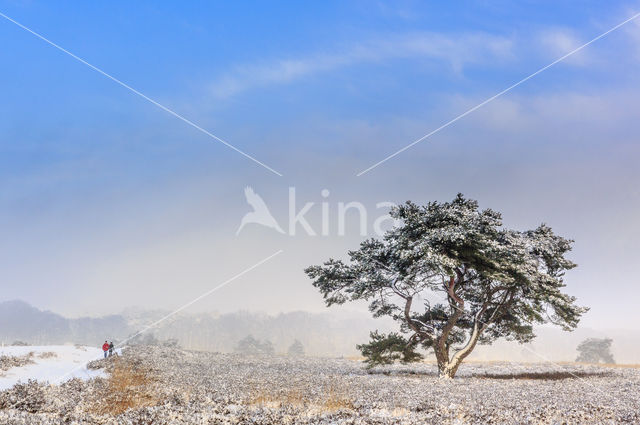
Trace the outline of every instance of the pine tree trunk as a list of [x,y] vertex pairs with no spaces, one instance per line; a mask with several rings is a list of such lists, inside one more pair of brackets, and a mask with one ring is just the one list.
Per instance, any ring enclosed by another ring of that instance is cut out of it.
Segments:
[[454,360],[449,362],[448,362],[441,367],[439,365],[439,379],[450,379],[454,378],[462,361]]
[[439,378],[451,378],[455,375],[455,371],[452,371],[450,362],[449,357],[448,349],[445,344],[440,344],[435,347],[435,352],[439,374]]
[[463,348],[459,350],[450,358],[449,355],[449,348],[443,339],[439,340],[435,348],[435,353],[437,361],[440,378],[449,379],[453,378],[462,362],[471,352],[475,347],[481,332],[478,325],[478,322],[476,322],[467,344]]

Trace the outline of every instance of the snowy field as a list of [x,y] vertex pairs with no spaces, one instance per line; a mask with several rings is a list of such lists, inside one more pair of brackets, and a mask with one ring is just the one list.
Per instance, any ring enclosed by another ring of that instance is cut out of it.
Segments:
[[12,387],[19,382],[26,382],[30,379],[57,384],[74,377],[82,379],[89,379],[104,375],[104,371],[98,370],[88,370],[83,366],[90,361],[104,356],[102,350],[96,347],[74,346],[9,346],[0,348],[0,357],[5,356],[9,357],[28,358],[30,362],[21,367],[12,367],[7,370],[0,370],[0,391]]
[[127,348],[119,359],[94,362],[91,367],[106,367],[111,377],[85,381],[76,379],[58,386],[22,385],[0,393],[0,424],[46,424],[69,423],[104,424],[136,423],[171,424],[491,424],[595,424],[640,423],[640,370],[632,368],[615,368],[574,364],[560,365],[545,364],[475,363],[464,364],[454,380],[438,380],[435,365],[425,363],[408,366],[394,366],[368,372],[360,361],[343,359],[270,357],[245,357],[237,355],[196,352],[149,347]]

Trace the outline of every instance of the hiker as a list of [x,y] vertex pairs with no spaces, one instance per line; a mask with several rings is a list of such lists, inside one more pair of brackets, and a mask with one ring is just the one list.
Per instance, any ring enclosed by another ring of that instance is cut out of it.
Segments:
[[111,357],[113,355],[114,345],[112,341],[111,341],[109,345],[109,357]]
[[104,344],[102,345],[102,349],[104,353],[104,358],[107,358],[107,354],[109,350],[110,344],[105,340]]

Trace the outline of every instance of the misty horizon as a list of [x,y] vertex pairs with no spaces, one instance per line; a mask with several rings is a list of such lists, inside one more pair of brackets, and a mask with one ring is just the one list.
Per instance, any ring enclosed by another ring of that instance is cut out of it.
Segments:
[[[303,311],[283,312],[274,315],[261,312],[239,311],[220,314],[215,312],[184,313],[166,321],[163,325],[148,330],[145,334],[163,341],[175,340],[184,349],[221,352],[235,352],[241,339],[251,336],[261,341],[271,341],[278,354],[285,353],[289,345],[296,340],[302,341],[307,355],[326,357],[345,356],[360,357],[356,345],[364,341],[371,330],[388,331],[394,330],[393,322],[387,319],[372,319],[368,313],[339,309],[333,312],[307,312]],[[617,363],[624,364],[640,364],[640,332],[622,329],[598,329],[581,326],[569,333],[547,325],[536,328],[538,336],[531,344],[522,344],[502,339],[492,345],[480,345],[470,358],[476,361],[513,361],[534,363],[574,361],[578,343],[588,338],[613,338],[612,352]],[[94,317],[64,318],[73,321],[70,330],[59,334],[61,323],[56,324],[47,336],[29,330],[29,323],[40,313],[22,315],[20,320],[5,318],[0,314],[0,343],[6,345],[18,341],[39,345],[46,344],[78,343],[100,345],[105,338],[118,342],[129,337],[166,314],[170,310],[150,310],[131,308],[108,316]],[[7,304],[19,304],[18,308],[38,308],[23,301],[0,301],[0,307],[6,308]],[[302,320],[308,322],[308,328],[288,324]],[[426,360],[433,360],[433,354],[426,351]],[[23,329],[16,334],[11,334],[13,327]],[[100,322],[84,323],[88,320],[97,320]],[[202,318],[209,318],[210,322],[203,322]],[[194,333],[196,327],[201,334]],[[57,313],[39,310],[43,313]]]
[[[230,314],[248,314],[275,317],[292,313],[307,313],[331,316],[332,315],[338,318],[347,318],[351,316],[370,317],[370,314],[365,307],[361,309],[356,308],[352,305],[345,305],[343,306],[334,306],[330,308],[325,307],[317,310],[307,310],[301,309],[275,311],[242,309],[224,311],[212,310],[200,310],[195,308],[188,311],[179,313],[179,315],[185,316],[196,315],[209,315],[213,317],[217,317]],[[50,312],[59,315],[68,319],[99,318],[116,315],[122,315],[144,313],[166,314],[171,312],[175,309],[167,308],[148,308],[138,305],[132,305],[121,308],[123,309],[92,315],[68,315],[58,311],[48,309],[31,303],[27,300],[21,299],[0,299],[0,304],[14,302],[27,304],[44,312]],[[624,331],[639,331],[632,327],[611,327],[585,326],[581,324],[576,329],[588,329],[600,332],[605,332],[609,330]],[[535,327],[538,328],[554,328],[554,324],[543,324]],[[381,323],[389,319],[381,318],[371,320]],[[573,331],[560,331],[564,333],[569,333]],[[390,326],[392,322],[388,321],[387,326]]]

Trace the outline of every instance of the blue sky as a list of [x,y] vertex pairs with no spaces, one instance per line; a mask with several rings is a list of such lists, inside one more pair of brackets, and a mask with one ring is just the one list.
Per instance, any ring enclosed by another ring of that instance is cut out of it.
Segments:
[[[320,190],[331,189],[330,201],[392,202],[446,200],[460,191],[504,213],[507,225],[524,229],[545,221],[563,235],[576,239],[574,259],[581,266],[568,277],[569,291],[593,309],[584,320],[590,326],[625,327],[638,290],[632,268],[638,253],[638,146],[640,98],[640,19],[632,22],[360,178],[355,174],[640,11],[639,2],[443,2],[320,2],[314,3],[74,2],[0,1],[0,11],[281,172],[280,178],[210,138],[6,20],[0,18],[0,229],[0,266],[5,298],[18,298],[71,315],[108,313],[131,305],[172,308],[279,249],[286,251],[275,262],[194,308],[224,311],[243,308],[271,311],[323,308],[320,298],[303,275],[302,268],[355,247],[360,236],[311,238],[278,236],[255,228],[234,237],[246,207],[242,189],[249,184],[268,201],[274,215],[286,223],[288,186],[296,186],[300,200],[321,202]],[[624,300],[607,285],[618,281],[627,296]]]

